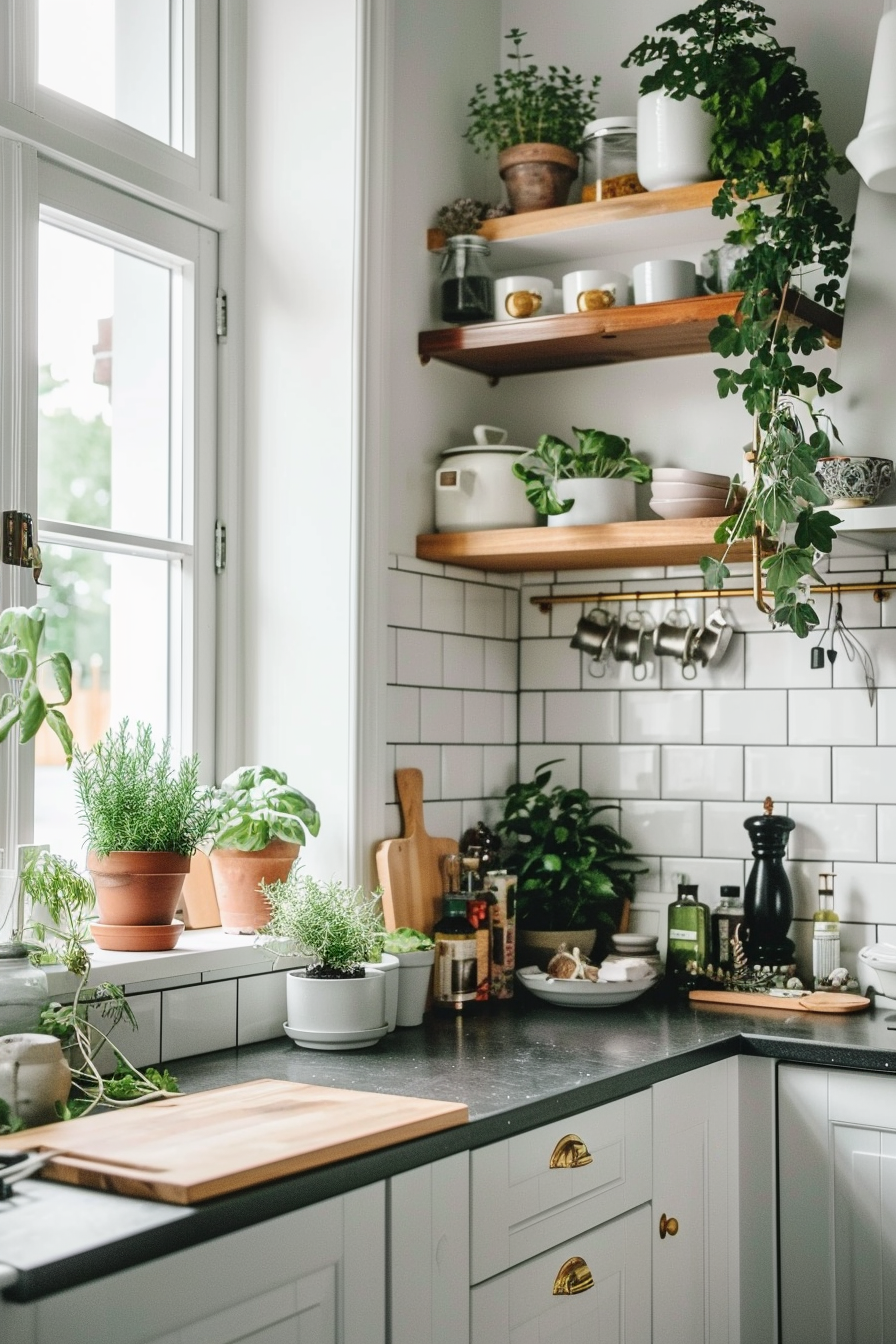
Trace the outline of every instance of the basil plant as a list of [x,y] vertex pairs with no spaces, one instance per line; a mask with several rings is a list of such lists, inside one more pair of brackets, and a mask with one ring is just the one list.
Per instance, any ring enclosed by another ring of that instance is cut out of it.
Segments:
[[[67,654],[57,651],[40,660],[39,653],[44,631],[45,615],[44,609],[36,605],[30,608],[12,607],[0,612],[0,675],[9,682],[10,689],[0,695],[0,742],[4,741],[15,726],[19,726],[19,741],[24,744],[32,740],[45,721],[63,746],[67,766],[71,766],[73,743],[72,731],[60,708],[70,702],[72,695],[72,666]],[[40,669],[49,666],[58,694],[58,699],[46,700],[39,684]]]
[[567,512],[574,506],[571,498],[561,500],[556,493],[557,482],[564,479],[598,478],[611,479],[629,479],[639,482],[650,481],[652,469],[631,453],[629,439],[595,429],[574,429],[578,442],[577,448],[552,435],[542,435],[535,449],[511,466],[513,473],[524,483],[526,496],[537,512],[546,515],[559,515]]
[[313,836],[317,836],[320,828],[320,817],[315,805],[306,795],[288,784],[286,774],[267,766],[241,767],[225,778],[213,792],[212,837],[216,848],[232,848],[244,851],[259,851],[276,839],[296,844],[305,844],[307,840],[306,829]]

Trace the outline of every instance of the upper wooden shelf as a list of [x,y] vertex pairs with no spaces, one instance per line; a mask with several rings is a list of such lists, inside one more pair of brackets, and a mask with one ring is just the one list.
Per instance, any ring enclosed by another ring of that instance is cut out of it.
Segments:
[[[507,572],[546,571],[696,564],[703,555],[719,558],[725,549],[712,539],[723,517],[679,520],[650,520],[589,526],[561,526],[430,534],[417,537],[417,558],[475,569]],[[732,545],[728,558],[732,561],[751,560],[750,542]]]
[[[440,328],[418,334],[418,353],[424,365],[433,359],[467,368],[493,379],[518,374],[612,364],[671,356],[709,352],[708,336],[722,314],[733,315],[742,296],[737,292],[645,305],[633,305],[587,313],[551,315],[513,321]],[[795,291],[788,291],[787,309],[796,320],[819,325],[832,344],[838,344],[842,335],[843,318]]]

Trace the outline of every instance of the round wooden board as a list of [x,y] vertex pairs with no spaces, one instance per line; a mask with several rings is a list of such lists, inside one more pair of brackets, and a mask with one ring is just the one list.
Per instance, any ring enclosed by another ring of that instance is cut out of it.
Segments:
[[825,1013],[847,1013],[861,1011],[870,1006],[870,999],[865,997],[849,993],[844,993],[817,991],[795,1001],[800,1010]]

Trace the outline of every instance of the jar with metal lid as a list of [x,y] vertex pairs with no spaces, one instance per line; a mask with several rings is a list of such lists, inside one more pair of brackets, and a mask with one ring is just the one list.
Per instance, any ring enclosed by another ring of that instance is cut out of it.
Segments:
[[604,200],[645,191],[637,176],[637,117],[604,117],[586,124],[582,201]]
[[490,250],[485,240],[476,235],[456,235],[447,240],[440,271],[441,316],[443,321],[458,324],[491,321],[493,317],[493,283],[487,260]]
[[31,964],[27,947],[16,941],[0,943],[0,1035],[36,1031],[41,1013],[49,998],[47,975],[42,969]]

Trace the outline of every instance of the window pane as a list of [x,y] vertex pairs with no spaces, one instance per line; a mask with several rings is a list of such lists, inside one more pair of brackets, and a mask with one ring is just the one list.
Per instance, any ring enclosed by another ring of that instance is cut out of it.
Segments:
[[172,285],[179,277],[168,268],[43,222],[39,246],[39,512],[41,517],[153,536],[169,536],[173,408],[171,366]]
[[[51,588],[40,590],[40,603],[47,611],[45,653],[63,650],[74,662],[73,698],[65,713],[78,745],[86,749],[124,716],[151,723],[158,739],[169,733],[169,654],[172,597],[180,592],[181,568],[178,563],[95,551],[53,544],[43,547],[44,570],[41,577]],[[56,737],[44,726],[36,738],[35,819],[34,836],[63,855],[76,856],[84,847],[77,819],[73,782]],[[53,683],[49,679],[43,690],[51,700]]]
[[193,146],[184,144],[182,96],[184,77],[182,53],[184,21],[189,19],[190,4],[171,4],[169,0],[39,0],[39,82],[44,86],[118,120],[162,142],[191,154]]

